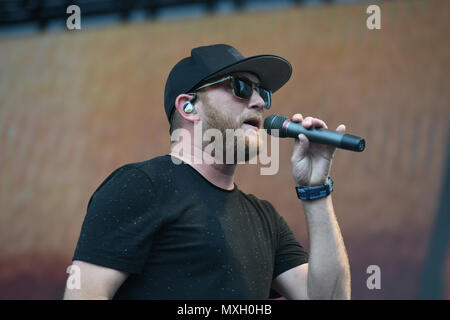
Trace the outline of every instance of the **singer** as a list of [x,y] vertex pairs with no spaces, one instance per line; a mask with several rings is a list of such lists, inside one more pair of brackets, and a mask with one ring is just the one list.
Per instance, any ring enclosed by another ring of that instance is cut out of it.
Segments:
[[[64,299],[265,299],[283,296],[288,299],[350,299],[350,275],[348,259],[332,203],[333,182],[329,175],[335,147],[312,142],[302,133],[295,140],[291,160],[292,172],[295,183],[286,182],[286,189],[280,191],[289,192],[303,204],[310,241],[309,254],[298,242],[282,217],[271,204],[239,189],[233,181],[237,163],[210,163],[194,161],[197,155],[203,156],[205,143],[190,145],[190,153],[176,154],[172,151],[186,141],[171,141],[172,153],[141,162],[128,164],[117,169],[99,186],[90,199],[72,263],[79,267],[81,279],[80,287],[67,286]],[[171,71],[166,82],[164,98],[164,109],[170,124],[170,132],[180,129],[193,133],[194,124],[201,123],[203,129],[243,129],[229,141],[224,141],[220,156],[226,157],[227,153],[234,151],[239,143],[244,143],[247,150],[259,150],[260,136],[256,133],[262,128],[264,111],[271,107],[272,95],[289,80],[293,69],[288,61],[275,55],[260,55],[246,58],[233,47],[222,44],[192,48],[191,55],[178,62]],[[290,119],[306,128],[328,128],[322,120],[296,114]],[[345,126],[341,125],[335,131],[344,134]],[[246,152],[247,161],[256,155],[251,152]]]

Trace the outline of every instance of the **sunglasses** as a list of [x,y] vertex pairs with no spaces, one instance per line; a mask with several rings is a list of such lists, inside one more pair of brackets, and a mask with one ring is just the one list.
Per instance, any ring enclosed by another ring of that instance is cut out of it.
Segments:
[[271,105],[272,91],[265,89],[245,78],[240,78],[232,76],[228,76],[213,82],[205,84],[195,89],[195,91],[224,82],[230,80],[233,95],[238,98],[247,100],[250,99],[253,93],[253,90],[256,90],[263,100],[265,104],[264,106],[266,109],[270,109]]

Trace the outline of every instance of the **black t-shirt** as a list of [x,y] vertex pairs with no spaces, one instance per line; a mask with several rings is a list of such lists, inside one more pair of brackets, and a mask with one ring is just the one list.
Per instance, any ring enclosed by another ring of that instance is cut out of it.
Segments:
[[131,273],[116,293],[114,299],[268,299],[271,292],[272,280],[283,272],[307,262],[308,254],[297,241],[286,223],[269,202],[244,193],[235,186],[233,190],[229,191],[216,187],[190,166],[184,163],[177,165],[172,162],[170,154],[142,162],[126,165],[114,171],[99,187],[90,199],[73,260],[80,260]]

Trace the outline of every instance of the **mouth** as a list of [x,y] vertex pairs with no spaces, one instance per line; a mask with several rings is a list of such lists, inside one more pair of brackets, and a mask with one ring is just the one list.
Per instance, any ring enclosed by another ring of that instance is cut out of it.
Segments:
[[251,127],[255,130],[258,130],[260,128],[261,120],[257,117],[254,117],[247,119],[242,123],[244,124]]

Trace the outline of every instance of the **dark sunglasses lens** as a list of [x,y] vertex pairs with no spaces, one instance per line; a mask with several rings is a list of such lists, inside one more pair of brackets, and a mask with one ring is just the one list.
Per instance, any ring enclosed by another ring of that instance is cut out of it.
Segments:
[[236,95],[237,96],[244,99],[248,99],[251,97],[252,93],[252,86],[244,81],[240,79],[233,79],[233,85],[234,91]]
[[[232,82],[234,93],[237,97],[244,99],[250,99],[253,93],[253,89],[252,84],[246,81],[241,79],[234,78],[233,77]],[[264,101],[265,103],[265,109],[269,109],[271,105],[271,98],[272,94],[271,91],[258,87],[256,89],[258,93]]]
[[257,91],[258,93],[264,101],[265,103],[265,108],[268,109],[270,108],[271,104],[271,92],[268,90],[261,88],[257,88]]

